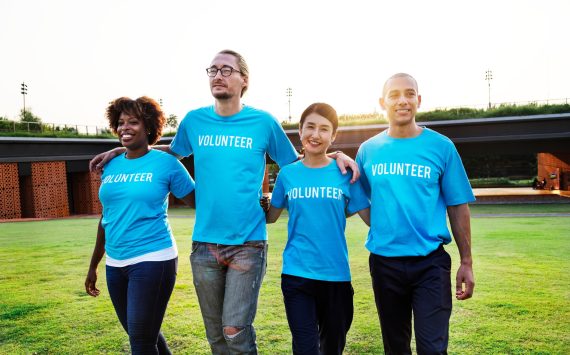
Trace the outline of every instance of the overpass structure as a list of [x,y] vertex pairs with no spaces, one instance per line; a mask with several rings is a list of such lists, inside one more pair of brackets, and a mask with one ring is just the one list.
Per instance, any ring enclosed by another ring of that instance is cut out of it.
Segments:
[[[461,155],[486,154],[516,154],[550,152],[565,153],[570,153],[570,113],[560,114],[510,117],[423,122],[418,122],[419,125],[436,131],[448,137],[453,141]],[[361,143],[386,129],[388,124],[380,124],[376,125],[339,127],[337,137],[331,148],[333,150],[341,150],[354,157]],[[299,134],[297,130],[288,130],[287,135],[296,147],[300,148]]]
[[[88,161],[97,154],[120,145],[117,139],[84,139],[0,137],[0,219],[28,217],[63,217],[71,214],[100,213],[101,208],[97,195],[100,177],[88,171]],[[569,190],[570,180],[570,113],[562,114],[424,122],[418,123],[448,136],[456,145],[461,155],[538,154],[539,165],[537,175],[548,177],[552,188]],[[386,129],[388,125],[367,125],[369,126],[340,127],[331,150],[341,150],[354,157],[362,142]],[[298,130],[287,130],[287,135],[296,147],[300,148]],[[185,166],[193,173],[193,159],[183,159]],[[166,136],[158,144],[169,144],[172,138]]]

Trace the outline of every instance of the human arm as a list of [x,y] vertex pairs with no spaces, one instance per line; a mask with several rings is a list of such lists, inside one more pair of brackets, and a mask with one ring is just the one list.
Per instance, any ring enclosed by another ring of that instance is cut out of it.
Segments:
[[269,223],[274,223],[278,219],[281,214],[283,210],[283,208],[278,208],[272,205],[270,205],[269,209],[266,213],[266,223],[271,224]]
[[352,177],[350,181],[351,184],[355,182],[359,179],[360,175],[360,171],[358,166],[356,162],[351,158],[347,155],[340,151],[335,151],[327,154],[328,157],[336,160],[337,165],[342,174],[344,175],[347,173],[347,169],[352,169]]
[[265,195],[261,197],[260,201],[260,205],[265,213],[266,215],[266,223],[274,223],[279,217],[283,209],[284,208],[278,208],[272,205],[271,204],[271,199],[267,196]]
[[102,226],[100,219],[98,226],[96,241],[91,260],[87,276],[85,280],[85,289],[88,294],[94,297],[96,297],[100,294],[100,290],[96,286],[97,276],[97,269],[98,265],[102,258],[105,253],[105,231]]
[[369,208],[365,208],[365,209],[352,213],[346,212],[346,218],[348,218],[358,213],[358,214],[362,220],[363,221],[369,226],[370,226],[370,215]]
[[370,227],[370,208],[366,208],[359,211],[358,212],[359,215],[362,220]]
[[456,298],[459,300],[465,300],[472,297],[474,289],[474,277],[472,265],[471,242],[470,215],[469,205],[466,203],[447,207],[447,210],[452,231],[455,241],[457,245],[460,257],[460,266],[456,275]]
[[101,173],[103,169],[104,165],[117,156],[124,153],[127,149],[123,147],[118,147],[104,152],[97,155],[89,161],[89,170],[92,172],[96,172]]
[[196,207],[195,202],[195,192],[193,191],[181,198],[180,199],[188,206],[192,208],[194,208]]
[[[126,152],[126,148],[122,147],[117,147],[107,151],[106,151],[95,156],[89,163],[89,170],[92,172],[96,172],[101,173],[104,165],[114,158]],[[151,148],[158,150],[168,153],[180,159],[181,157],[176,154],[171,150],[169,145],[156,145]]]

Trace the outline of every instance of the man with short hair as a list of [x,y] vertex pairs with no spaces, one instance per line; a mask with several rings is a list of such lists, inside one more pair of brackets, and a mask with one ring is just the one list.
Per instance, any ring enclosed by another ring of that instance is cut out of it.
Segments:
[[361,181],[371,201],[371,226],[366,243],[367,249],[371,252],[369,262],[376,304],[379,315],[385,352],[389,354],[410,354],[412,314],[413,314],[417,354],[447,354],[449,321],[452,305],[450,272],[452,259],[442,246],[451,242],[451,238],[446,221],[446,210],[462,262],[456,276],[456,299],[463,300],[472,297],[474,285],[471,250],[470,215],[468,204],[475,199],[457,150],[448,138],[428,128],[418,126],[414,118],[421,102],[416,80],[408,74],[398,73],[389,78],[384,85],[380,105],[386,111],[389,123],[389,128],[361,144],[356,160],[361,172]]
[[[190,111],[182,121],[175,137],[169,146],[157,146],[153,148],[167,151],[180,157],[193,155],[195,169],[196,215],[190,259],[193,273],[193,280],[198,298],[208,340],[213,354],[257,354],[256,337],[253,322],[256,314],[259,291],[266,270],[267,242],[265,214],[259,202],[262,195],[262,183],[264,176],[266,153],[282,167],[298,159],[298,155],[278,121],[267,112],[242,104],[241,98],[249,86],[249,70],[244,58],[233,50],[224,50],[216,54],[206,72],[209,78],[210,90],[215,100],[214,105]],[[353,183],[358,177],[358,168],[353,160],[341,153],[331,153],[331,157],[337,158],[337,165],[344,174],[349,167],[353,170]],[[102,165],[108,158],[95,157],[91,162],[91,166]]]

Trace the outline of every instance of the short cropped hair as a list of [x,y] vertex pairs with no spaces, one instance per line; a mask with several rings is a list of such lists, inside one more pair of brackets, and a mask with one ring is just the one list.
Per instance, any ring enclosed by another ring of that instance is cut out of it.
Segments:
[[[234,56],[237,60],[238,69],[241,73],[242,76],[248,78],[249,76],[249,71],[248,66],[243,56],[235,51],[228,49],[226,49],[221,51],[217,54],[225,54]],[[241,98],[244,95],[248,88],[249,83],[248,81],[246,85],[242,90],[240,96]]]
[[121,97],[116,99],[110,103],[106,110],[106,117],[109,122],[109,126],[113,133],[117,134],[119,118],[122,113],[135,117],[144,122],[144,126],[148,134],[148,143],[151,145],[155,144],[160,138],[162,136],[163,128],[166,122],[166,119],[160,105],[154,100],[145,96],[143,96],[133,100],[127,97]]
[[382,91],[382,97],[384,97],[387,85],[390,80],[400,77],[407,77],[411,79],[415,83],[416,91],[419,92],[418,85],[416,80],[412,75],[405,73],[396,73],[387,79],[384,84]]
[[315,113],[321,116],[330,121],[333,127],[333,134],[335,134],[337,130],[338,126],[338,116],[336,111],[331,105],[324,103],[313,103],[306,108],[302,114],[300,120],[299,124],[299,128],[301,129],[307,116],[313,113]]

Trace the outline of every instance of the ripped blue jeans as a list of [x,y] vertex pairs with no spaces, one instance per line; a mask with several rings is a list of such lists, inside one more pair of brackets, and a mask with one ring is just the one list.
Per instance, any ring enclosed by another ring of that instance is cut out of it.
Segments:
[[[257,354],[256,336],[253,324],[257,309],[257,304],[260,287],[267,267],[267,241],[250,241],[240,245],[226,245],[198,242],[193,242],[190,258],[193,276],[193,281],[197,294],[206,331],[206,335],[213,354]],[[229,335],[224,333],[224,327],[238,328],[238,333]]]

